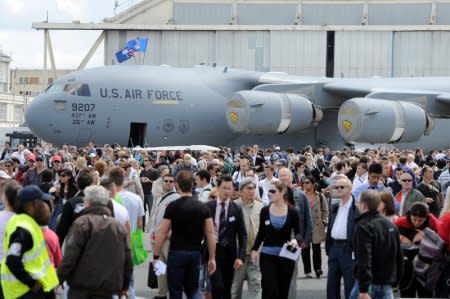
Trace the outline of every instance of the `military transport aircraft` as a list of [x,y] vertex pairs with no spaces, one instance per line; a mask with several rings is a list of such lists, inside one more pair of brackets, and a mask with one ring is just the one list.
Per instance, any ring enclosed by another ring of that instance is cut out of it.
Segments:
[[197,144],[238,146],[244,144],[299,146],[309,144],[317,146],[323,144],[335,148],[342,147],[346,142],[383,143],[398,143],[409,148],[420,146],[427,148],[450,145],[450,121],[437,119],[450,117],[450,77],[437,77],[342,79],[292,76],[282,73],[248,71],[215,66],[199,66],[192,68],[179,68],[164,66],[130,66],[120,65],[81,70],[67,75],[52,84],[28,106],[25,117],[29,128],[44,140],[59,145],[64,143],[69,144],[84,145],[91,141],[98,143],[159,146]]

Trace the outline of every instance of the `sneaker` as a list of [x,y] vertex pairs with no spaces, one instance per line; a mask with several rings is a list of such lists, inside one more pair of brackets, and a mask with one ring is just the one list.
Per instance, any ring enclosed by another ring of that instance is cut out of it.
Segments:
[[305,276],[306,279],[312,279],[313,277],[311,273],[307,273]]

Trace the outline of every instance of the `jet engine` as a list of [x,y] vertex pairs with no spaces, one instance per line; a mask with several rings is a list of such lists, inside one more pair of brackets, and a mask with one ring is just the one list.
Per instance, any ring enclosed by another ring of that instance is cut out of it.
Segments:
[[353,98],[343,103],[339,109],[338,118],[338,127],[342,135],[346,140],[350,141],[372,143],[382,143],[409,142],[416,141],[426,134],[434,127],[434,123],[433,119],[428,117],[423,109],[416,104],[402,101],[367,98]]
[[321,120],[323,115],[322,111],[314,106],[309,99],[300,95],[248,90],[234,93],[228,103],[226,110],[226,117],[229,127],[235,132],[240,133],[263,134],[277,134],[297,132],[314,126]]

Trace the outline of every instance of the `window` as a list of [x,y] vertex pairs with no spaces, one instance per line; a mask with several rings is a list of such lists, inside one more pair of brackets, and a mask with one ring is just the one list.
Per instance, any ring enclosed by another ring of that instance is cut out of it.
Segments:
[[0,103],[0,121],[6,121],[7,119],[7,104],[5,103]]
[[23,105],[15,105],[14,108],[14,121],[17,122],[22,122],[23,120]]
[[30,77],[29,80],[29,84],[37,84],[35,85],[39,84],[39,77]]
[[19,84],[28,84],[28,77],[20,77],[19,80]]

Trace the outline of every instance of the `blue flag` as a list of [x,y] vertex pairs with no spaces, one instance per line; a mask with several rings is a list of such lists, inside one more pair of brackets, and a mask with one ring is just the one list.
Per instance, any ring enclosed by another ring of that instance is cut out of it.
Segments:
[[137,51],[138,52],[146,52],[148,42],[148,38],[141,39],[138,37],[129,41],[128,40],[126,47],[116,53],[116,57],[119,63],[121,63],[131,58],[131,57],[135,57]]
[[132,49],[128,49],[126,48],[119,51],[115,54],[117,59],[119,63],[121,63],[135,56],[135,54],[136,50]]
[[129,49],[133,49],[138,52],[146,52],[148,42],[148,38],[141,39],[138,37],[134,39],[129,41],[128,42],[126,48]]

